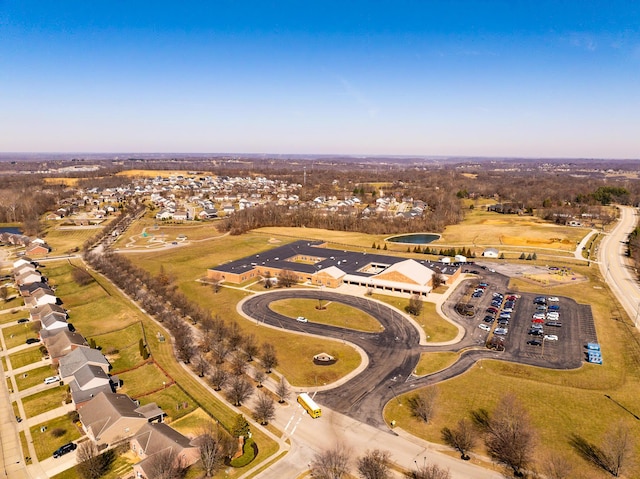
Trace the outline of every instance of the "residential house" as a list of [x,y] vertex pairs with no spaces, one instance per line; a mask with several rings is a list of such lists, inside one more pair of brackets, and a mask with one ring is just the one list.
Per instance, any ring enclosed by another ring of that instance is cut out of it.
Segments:
[[182,467],[187,467],[195,463],[199,460],[200,456],[199,448],[196,442],[183,435],[164,423],[149,423],[143,425],[137,434],[129,441],[131,450],[142,460],[134,465],[134,473],[136,478],[143,479],[153,479],[150,467],[154,457],[159,454],[169,453],[174,455],[175,459]]
[[59,366],[58,368],[60,379],[66,383],[70,382],[75,372],[86,365],[91,365],[100,367],[105,373],[108,373],[111,367],[110,363],[102,353],[96,349],[80,347],[70,352],[59,360]]
[[45,335],[42,339],[44,345],[47,349],[53,365],[57,365],[62,357],[68,354],[74,350],[82,347],[89,348],[89,345],[81,334],[76,332],[72,332],[67,329],[58,331],[54,334],[50,335]]
[[95,365],[86,364],[75,372],[69,384],[72,400],[77,410],[93,398],[102,392],[110,393],[115,391],[116,387],[116,382],[119,383],[119,380],[113,381],[105,371],[100,366]]
[[89,438],[100,446],[109,446],[130,438],[136,435],[145,424],[153,422],[162,422],[165,414],[154,402],[142,407],[125,394],[101,392],[78,409],[83,429]]
[[30,245],[26,247],[25,254],[32,256],[43,256],[48,254],[52,251],[48,244],[44,243],[45,244],[37,243],[34,240]]
[[59,315],[53,314],[49,314],[44,316],[40,319],[41,329],[39,333],[41,338],[49,337],[57,334],[57,332],[65,330],[69,330],[69,325],[66,319],[61,318]]
[[41,321],[43,317],[53,313],[63,319],[69,318],[68,317],[66,310],[60,306],[56,304],[51,304],[47,303],[40,306],[32,308],[30,311],[30,316],[33,321]]

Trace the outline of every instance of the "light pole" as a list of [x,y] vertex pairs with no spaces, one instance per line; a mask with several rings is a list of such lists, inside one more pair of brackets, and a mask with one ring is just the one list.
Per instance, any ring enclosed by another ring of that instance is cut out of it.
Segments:
[[402,405],[393,388],[392,385],[389,385],[388,388],[391,389],[392,392],[395,398],[399,405]]

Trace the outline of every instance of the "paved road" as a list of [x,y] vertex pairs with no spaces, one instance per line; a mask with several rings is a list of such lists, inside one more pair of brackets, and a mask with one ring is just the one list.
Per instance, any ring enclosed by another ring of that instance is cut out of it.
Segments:
[[601,272],[607,283],[631,319],[638,326],[638,316],[640,312],[640,290],[635,269],[631,265],[626,253],[628,237],[635,227],[638,221],[636,208],[625,206],[620,206],[620,219],[616,227],[602,240],[598,254]]
[[[392,396],[393,392],[389,389],[392,379],[402,382],[410,376],[419,359],[419,335],[415,328],[397,311],[379,303],[364,298],[324,291],[310,290],[288,290],[263,294],[247,299],[242,305],[242,309],[245,314],[274,326],[289,330],[342,339],[358,346],[366,351],[370,360],[364,371],[351,379],[337,389],[320,392],[318,398],[322,404],[338,412],[344,413],[365,423],[379,427],[386,427],[381,414],[383,406]],[[377,318],[385,330],[379,333],[365,333],[317,323],[300,323],[291,318],[279,314],[269,309],[269,303],[294,296],[298,298],[320,299],[342,303],[360,309]]]

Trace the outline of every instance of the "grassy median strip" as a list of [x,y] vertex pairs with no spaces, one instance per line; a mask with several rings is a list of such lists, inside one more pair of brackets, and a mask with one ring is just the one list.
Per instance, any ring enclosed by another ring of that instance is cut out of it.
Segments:
[[416,376],[422,376],[440,371],[452,365],[458,359],[458,353],[454,352],[428,352],[421,354],[420,359],[416,367],[415,372]]

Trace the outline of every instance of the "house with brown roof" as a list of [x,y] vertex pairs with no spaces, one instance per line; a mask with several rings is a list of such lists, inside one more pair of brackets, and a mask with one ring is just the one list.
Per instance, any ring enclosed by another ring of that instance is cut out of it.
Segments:
[[141,407],[127,395],[123,394],[101,392],[85,404],[78,410],[83,429],[89,438],[100,446],[109,446],[130,438],[136,435],[145,424],[152,422],[162,422],[165,414],[154,402]]
[[41,327],[39,333],[41,338],[49,337],[56,334],[60,331],[69,330],[69,325],[66,319],[62,318],[58,315],[54,314],[49,314],[42,317],[40,321]]
[[33,242],[25,249],[25,254],[32,256],[42,256],[46,255],[50,253],[51,249],[48,244],[44,243],[44,244]]
[[50,292],[52,294],[54,294],[49,285],[45,282],[37,282],[28,284],[19,286],[19,290],[20,294],[25,300],[26,305],[26,298],[30,297],[34,293],[37,291],[42,290]]
[[133,465],[135,478],[146,479],[153,479],[151,468],[155,457],[162,454],[173,454],[177,462],[183,467],[187,467],[193,464],[199,460],[200,456],[199,448],[195,442],[164,423],[150,423],[144,425],[136,435],[129,441],[131,450],[143,460]]
[[26,306],[31,307],[36,307],[41,306],[45,304],[57,304],[60,302],[53,292],[48,288],[39,288],[27,297],[24,298]]
[[33,321],[39,321],[45,316],[52,314],[59,316],[63,319],[67,319],[68,317],[66,310],[60,306],[56,304],[47,304],[30,309],[30,316]]
[[67,329],[65,330],[61,330],[50,336],[42,337],[43,344],[47,349],[53,365],[58,365],[60,358],[77,348],[84,347],[89,348],[89,345],[83,336],[76,332],[72,332]]

